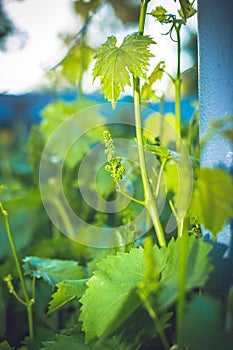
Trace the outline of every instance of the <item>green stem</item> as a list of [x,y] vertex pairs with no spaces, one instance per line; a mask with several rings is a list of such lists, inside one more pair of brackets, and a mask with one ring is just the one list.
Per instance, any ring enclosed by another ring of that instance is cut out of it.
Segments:
[[145,21],[147,10],[148,2],[151,0],[141,0],[140,16],[139,19],[139,29],[138,31],[140,35],[143,35],[144,31]]
[[178,24],[174,26],[176,31],[177,37],[177,68],[176,79],[174,80],[175,88],[175,105],[176,125],[176,131],[178,135],[177,144],[177,151],[179,151],[180,145],[179,146],[181,134],[181,41],[180,34],[181,24]]
[[117,187],[116,191],[120,193],[125,197],[135,202],[136,203],[141,204],[139,205],[144,205],[145,207],[145,202],[137,199],[133,197],[132,197],[129,195],[124,191],[122,189],[118,182],[117,183]]
[[183,319],[185,308],[186,296],[186,292],[185,288],[186,284],[187,266],[188,256],[188,235],[186,231],[180,238],[180,252],[179,264],[178,291],[178,300],[177,311],[176,322],[177,326],[178,344],[178,349],[183,349],[182,337]]
[[162,162],[161,164],[159,173],[157,183],[155,195],[157,199],[158,198],[160,187],[162,176],[164,167],[168,159],[169,158],[165,158]]
[[157,208],[154,197],[151,190],[148,178],[147,170],[144,151],[142,132],[141,114],[140,101],[140,82],[138,78],[134,78],[134,102],[135,124],[136,134],[138,151],[140,168],[141,170],[142,183],[143,185],[145,202],[145,206],[150,214],[155,230],[158,240],[160,246],[166,246],[166,242],[162,226],[159,217]]
[[34,275],[32,278],[32,300],[35,301],[36,297],[36,278]]
[[140,293],[140,297],[147,311],[154,323],[155,327],[156,330],[160,338],[162,344],[165,350],[169,350],[170,347],[167,339],[157,314],[152,307],[148,297],[147,292],[146,294],[142,292]]
[[[140,78],[134,78],[134,104],[135,124],[139,161],[141,172],[142,181],[144,192],[145,206],[150,214],[155,230],[158,240],[160,246],[166,246],[166,242],[162,226],[159,217],[157,208],[154,197],[151,190],[149,182],[146,164],[144,151],[142,131],[141,110],[140,85]],[[146,0],[141,2],[140,16],[139,23],[139,34],[143,36],[148,1]]]
[[16,248],[10,227],[9,220],[9,213],[3,207],[1,203],[0,204],[0,208],[5,220],[5,225],[9,241],[13,255],[16,266],[16,267],[21,284],[26,304],[27,312],[28,316],[29,336],[32,340],[34,338],[33,323],[32,305],[32,301],[29,297],[26,286],[21,267],[19,261]]

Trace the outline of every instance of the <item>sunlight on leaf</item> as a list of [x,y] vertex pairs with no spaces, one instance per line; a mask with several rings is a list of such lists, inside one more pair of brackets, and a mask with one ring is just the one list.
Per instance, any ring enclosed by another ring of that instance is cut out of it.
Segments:
[[165,23],[163,22],[167,20],[167,10],[161,6],[158,6],[149,14],[156,18],[159,22],[163,23]]
[[146,78],[146,72],[148,68],[149,59],[153,56],[148,49],[149,45],[154,44],[154,41],[148,36],[143,36],[136,34],[126,37],[120,47],[116,47],[117,40],[115,36],[108,37],[107,41],[102,45],[95,55],[96,61],[93,73],[94,81],[98,76],[101,81],[102,90],[106,99],[112,102],[113,109],[114,107],[115,109],[116,103],[120,96],[120,93],[124,91],[126,85],[131,85],[130,78],[130,73],[136,78]]
[[[87,284],[88,288],[85,294],[80,300],[82,306],[80,320],[83,321],[83,330],[85,330],[87,342],[94,338],[102,335],[115,320],[122,307],[132,295],[131,295],[134,289],[142,278],[144,267],[143,251],[140,247],[139,249],[132,249],[130,253],[119,253],[115,256],[109,256],[98,264],[98,270],[94,274]],[[129,316],[140,303],[140,300],[134,297],[135,305],[131,305],[128,310],[125,310],[125,319]],[[120,321],[123,322],[124,318]]]
[[[87,284],[88,287],[84,295],[80,300],[82,305],[80,319],[83,323],[83,329],[86,334],[86,340],[87,342],[96,337],[106,336],[111,334],[136,311],[141,304],[141,302],[137,294],[138,287],[142,282],[151,285],[152,281],[148,273],[152,273],[155,280],[157,275],[156,294],[155,304],[159,311],[163,312],[177,300],[178,294],[178,266],[180,250],[180,241],[172,239],[168,246],[160,249],[156,246],[149,250],[145,256],[143,248],[133,249],[128,253],[119,253],[115,256],[109,256],[98,264],[98,269],[89,280]],[[212,269],[212,266],[207,256],[213,246],[191,237],[189,239],[189,253],[187,273],[187,279],[186,292],[204,285]],[[153,254],[153,260],[156,264],[156,268],[147,262],[150,254]]]
[[76,84],[77,82],[78,81],[82,79],[83,75],[87,69],[88,69],[94,54],[94,50],[85,44],[86,43],[81,42],[67,55],[61,64],[61,70],[63,74],[66,78],[71,84]]
[[57,284],[57,290],[56,292],[52,294],[52,299],[49,304],[49,306],[48,315],[49,315],[55,311],[56,311],[72,300],[76,298],[79,298],[84,294],[87,287],[86,285],[87,279],[82,279],[84,280],[71,280],[63,281]]
[[143,85],[141,92],[141,96],[143,100],[157,101],[156,93],[153,89],[153,85],[156,81],[161,80],[162,77],[164,72],[165,67],[165,63],[166,62],[162,61],[158,63],[149,77],[147,82]]

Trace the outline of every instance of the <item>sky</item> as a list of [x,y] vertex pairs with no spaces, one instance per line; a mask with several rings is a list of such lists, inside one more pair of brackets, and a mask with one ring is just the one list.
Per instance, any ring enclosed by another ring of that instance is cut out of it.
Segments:
[[[22,1],[8,0],[4,0],[5,10],[17,29],[19,29],[19,34],[15,36],[11,36],[8,41],[8,49],[5,53],[0,51],[0,93],[19,94],[30,92],[43,85],[45,71],[54,66],[64,56],[66,51],[58,34],[65,33],[73,33],[78,32],[82,25],[81,22],[75,14],[72,7],[72,0],[26,0]],[[128,34],[136,30],[136,27],[129,27],[125,30],[120,20],[116,20],[113,15],[113,9],[108,6],[104,6],[100,12],[94,17],[90,26],[89,30],[92,35],[90,35],[89,44],[97,48],[109,35],[115,35],[119,38],[119,42]],[[152,34],[157,44],[152,50],[155,55],[155,64],[162,60],[167,61],[167,69],[172,73],[174,72],[175,50],[175,43],[172,44],[168,36],[161,36],[161,25],[148,16],[147,25],[145,29]],[[91,69],[86,75],[84,90],[86,92],[91,92],[98,87],[98,82],[92,85]],[[187,55],[184,55],[182,61],[183,69],[188,68],[191,64],[190,59]],[[189,21],[189,28],[195,31],[196,25],[196,19],[194,18]],[[172,2],[167,0],[166,7],[176,6]],[[24,42],[22,49],[19,45]],[[183,36],[187,36],[184,31]],[[103,18],[105,19],[103,26]]]

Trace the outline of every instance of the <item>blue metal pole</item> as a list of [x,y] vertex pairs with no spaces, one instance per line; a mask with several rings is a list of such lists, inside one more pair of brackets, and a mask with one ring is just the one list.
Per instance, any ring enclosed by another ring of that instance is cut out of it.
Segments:
[[[218,120],[227,115],[233,115],[233,1],[229,0],[198,0],[198,33],[199,55],[199,95],[200,117],[200,135],[201,139],[208,131],[210,122],[214,120]],[[201,158],[201,166],[215,167],[222,166],[231,172],[233,168],[233,152],[232,145],[223,138],[215,135],[202,151]],[[225,243],[230,244],[231,232],[230,226],[227,226],[219,236],[219,240]]]

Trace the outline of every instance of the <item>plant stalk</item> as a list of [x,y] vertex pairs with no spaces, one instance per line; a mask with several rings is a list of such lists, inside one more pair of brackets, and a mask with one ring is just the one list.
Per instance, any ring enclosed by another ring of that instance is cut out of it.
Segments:
[[[144,192],[145,206],[150,214],[155,230],[158,240],[160,246],[166,246],[166,242],[162,226],[159,217],[157,208],[154,197],[151,190],[149,182],[146,164],[145,157],[143,142],[142,130],[141,111],[140,84],[140,78],[134,78],[134,104],[135,124],[139,161],[141,172],[142,181]],[[141,1],[141,5],[139,23],[139,34],[143,36],[146,15],[147,7],[149,1],[145,0],[146,1]]]
[[188,254],[188,236],[187,232],[184,232],[182,236],[178,239],[180,239],[180,254],[178,271],[178,294],[177,313],[176,317],[177,333],[178,349],[183,349],[182,337],[183,319],[185,309],[186,297],[186,293],[185,289],[186,283],[187,268]]
[[164,349],[165,350],[169,350],[170,347],[167,339],[163,329],[161,326],[159,319],[156,313],[152,307],[148,299],[149,298],[143,298],[143,301],[148,313],[153,321],[157,332],[159,336]]
[[3,207],[1,203],[0,204],[0,208],[4,217],[5,221],[5,225],[10,245],[13,255],[18,274],[21,284],[26,304],[27,312],[28,316],[29,336],[32,340],[34,337],[33,323],[33,319],[32,306],[33,302],[30,298],[28,294],[23,274],[19,260],[16,248],[12,234],[10,227],[9,220],[9,213]]
[[177,38],[177,68],[176,77],[174,81],[175,87],[175,106],[176,124],[177,140],[176,144],[177,150],[178,152],[180,147],[181,127],[181,41],[180,34],[181,24],[177,24],[179,25],[175,25],[175,27]]

